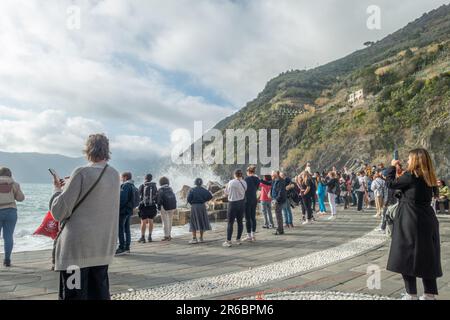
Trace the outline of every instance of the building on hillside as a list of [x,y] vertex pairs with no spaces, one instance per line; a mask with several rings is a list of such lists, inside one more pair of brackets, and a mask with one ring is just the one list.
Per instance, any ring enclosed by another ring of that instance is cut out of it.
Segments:
[[353,93],[352,92],[349,96],[348,103],[353,104],[355,101],[355,94]]
[[350,94],[348,99],[348,103],[353,104],[358,102],[364,100],[364,97],[365,98],[363,89],[361,89],[359,90],[354,92]]
[[355,99],[356,101],[363,100],[364,98],[364,93],[363,89],[361,89],[355,92]]

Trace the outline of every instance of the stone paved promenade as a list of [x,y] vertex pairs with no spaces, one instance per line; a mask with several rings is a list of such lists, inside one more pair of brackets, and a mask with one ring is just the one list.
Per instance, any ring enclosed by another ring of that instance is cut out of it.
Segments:
[[[372,232],[378,223],[373,216],[373,209],[360,215],[352,210],[344,211],[340,208],[338,218],[333,221],[319,219],[311,225],[300,226],[298,211],[293,212],[297,228],[288,230],[286,235],[278,237],[272,235],[273,230],[258,229],[257,242],[226,248],[221,247],[225,233],[225,224],[218,224],[216,230],[206,236],[207,242],[199,245],[188,245],[188,236],[177,238],[170,243],[156,241],[149,244],[133,244],[131,255],[116,258],[110,269],[111,290],[115,299],[181,299],[185,298],[206,299],[267,299],[280,297],[300,297],[299,292],[338,292],[333,298],[355,298],[355,294],[346,296],[346,292],[394,298],[399,298],[404,289],[401,277],[385,270],[389,244],[379,233]],[[0,269],[0,299],[57,299],[58,274],[50,271],[50,251],[33,252],[13,254],[13,269]],[[439,299],[450,299],[450,216],[440,216],[444,277],[438,281],[441,292]],[[367,288],[367,269],[368,265],[378,265],[381,269],[381,290],[371,290]],[[314,294],[304,293],[306,299]]]

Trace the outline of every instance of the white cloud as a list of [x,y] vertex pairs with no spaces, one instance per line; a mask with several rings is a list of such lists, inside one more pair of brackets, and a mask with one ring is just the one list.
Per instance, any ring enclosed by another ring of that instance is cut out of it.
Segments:
[[143,158],[154,155],[165,156],[170,156],[170,147],[166,146],[161,146],[160,144],[156,143],[149,137],[144,136],[122,135],[117,135],[111,143],[111,148],[115,152],[124,156],[132,154],[134,157]]
[[[80,134],[101,127],[123,141],[138,136],[150,147],[162,146],[170,140],[170,131],[179,128],[192,129],[194,120],[203,120],[206,129],[255,97],[269,79],[288,69],[311,67],[340,57],[360,47],[365,40],[376,40],[394,31],[425,12],[447,2],[443,0],[413,1],[376,1],[382,10],[382,31],[371,31],[366,28],[366,7],[374,2],[370,0],[341,1],[327,0],[318,1],[278,0],[239,1],[187,0],[48,0],[1,0],[0,6],[0,104],[8,106],[8,119],[4,109],[0,109],[0,120],[3,125],[20,124],[23,138],[1,128],[0,149],[4,148],[48,152],[73,153],[72,147],[67,143],[54,143],[55,131],[63,129],[50,123],[50,118],[64,125],[63,135],[67,142],[77,144],[80,140]],[[81,9],[81,30],[67,29],[67,7],[77,4]],[[32,117],[38,117],[53,130],[36,123]],[[36,138],[36,143],[27,142],[28,137]]]
[[[0,3],[0,10],[2,14],[0,21],[0,43],[5,44],[0,52],[0,96],[6,98],[16,104],[42,110],[50,108],[56,108],[90,117],[104,119],[112,119],[177,128],[202,117],[213,123],[230,113],[229,109],[208,102],[200,96],[192,96],[166,84],[163,75],[150,66],[147,61],[134,65],[135,51],[140,49],[139,44],[129,40],[139,36],[145,29],[145,25],[140,29],[124,30],[126,35],[122,33],[120,26],[105,29],[102,24],[106,24],[113,19],[128,18],[133,29],[133,17],[125,15],[127,11],[120,8],[128,6],[123,2],[100,2],[110,4],[111,9],[119,5],[118,10],[98,10],[88,1],[79,1],[82,5],[81,30],[69,30],[65,27],[66,9],[71,2],[51,2],[25,1],[24,6],[20,6],[14,1],[5,1]],[[126,58],[118,59],[123,54]]]
[[0,106],[0,113],[2,116],[0,119],[0,150],[4,150],[12,152],[30,152],[61,153],[73,156],[80,156],[86,137],[93,132],[104,132],[105,128],[102,124],[95,120],[83,118],[78,116],[74,117],[68,117],[64,112],[50,109],[40,112],[36,112],[28,110],[19,110],[3,106]]
[[154,155],[166,156],[170,155],[170,148],[156,143],[148,136],[132,135],[120,135],[109,134],[107,128],[101,123],[95,120],[77,116],[72,117],[61,111],[51,109],[39,112],[35,112],[30,110],[20,110],[3,106],[0,106],[0,112],[3,116],[0,119],[0,150],[12,152],[27,152],[62,153],[71,156],[78,157],[82,155],[81,151],[88,135],[94,133],[105,133],[109,136],[112,152],[119,157],[131,157],[139,159]]

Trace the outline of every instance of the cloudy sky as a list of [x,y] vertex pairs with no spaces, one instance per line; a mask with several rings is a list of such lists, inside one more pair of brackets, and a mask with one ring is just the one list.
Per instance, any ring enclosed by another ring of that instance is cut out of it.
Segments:
[[[334,60],[361,48],[365,41],[379,39],[395,31],[426,12],[448,2],[441,0],[316,0],[122,0],[0,0],[0,151],[57,153],[78,157],[85,137],[91,132],[104,132],[109,134],[115,153],[143,157],[152,154],[170,154],[170,136],[179,129],[192,130],[194,120],[203,120],[205,128],[210,127],[224,117],[233,113],[258,94],[269,79],[286,70],[310,68]],[[369,30],[366,25],[369,15],[366,11],[369,5],[378,5],[381,10],[381,30]]]

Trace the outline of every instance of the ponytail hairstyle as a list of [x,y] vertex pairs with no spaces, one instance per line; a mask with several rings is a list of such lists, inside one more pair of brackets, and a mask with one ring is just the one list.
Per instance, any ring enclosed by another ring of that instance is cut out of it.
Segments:
[[251,165],[247,168],[247,172],[250,174],[254,174],[256,173],[256,169],[257,169],[255,165]]
[[242,178],[243,176],[242,170],[238,169],[236,171],[235,169],[234,176],[237,178]]

